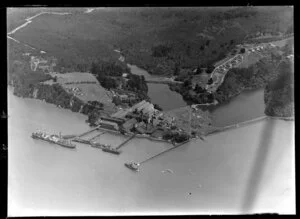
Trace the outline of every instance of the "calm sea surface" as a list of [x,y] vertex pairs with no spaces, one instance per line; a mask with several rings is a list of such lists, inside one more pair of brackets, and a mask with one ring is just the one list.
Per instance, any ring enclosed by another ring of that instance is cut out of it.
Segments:
[[[143,164],[138,174],[124,167],[124,162],[133,160],[140,161],[171,146],[167,144],[157,143],[142,139],[135,139],[127,145],[122,148],[123,153],[118,156],[78,143],[76,150],[72,150],[37,140],[33,140],[30,136],[33,131],[40,129],[56,133],[60,131],[64,134],[75,134],[83,132],[89,128],[85,122],[86,116],[56,107],[38,100],[18,98],[8,91],[8,110],[9,119],[8,124],[9,148],[8,215],[88,215],[150,213],[196,214],[208,212],[220,213],[225,212],[230,213],[239,212],[251,171],[252,166],[256,161],[256,155],[259,150],[265,128],[270,126],[270,121],[262,121],[249,126],[225,132],[208,137],[205,141],[196,140]],[[290,181],[293,177],[293,170],[294,144],[292,140],[294,126],[293,122],[274,121],[272,126],[274,134],[271,140],[272,146],[264,165],[265,173],[262,178],[262,185],[260,194],[264,194],[271,201],[262,201],[265,210],[271,207],[267,204],[274,203],[277,199],[273,197],[284,192],[286,196],[294,190],[285,191],[284,189],[293,187]],[[117,144],[122,141],[123,137],[106,134],[100,137],[106,143]],[[167,169],[171,169],[173,173],[162,173]]]

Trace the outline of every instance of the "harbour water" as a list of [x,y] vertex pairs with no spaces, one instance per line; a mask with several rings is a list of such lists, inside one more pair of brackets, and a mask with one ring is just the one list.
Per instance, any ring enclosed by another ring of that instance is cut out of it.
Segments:
[[210,106],[206,108],[212,113],[213,125],[222,127],[257,118],[265,115],[264,112],[265,107],[264,100],[264,89],[257,89],[259,90],[245,91],[241,93],[241,94],[234,98],[228,103],[223,104],[214,106]]
[[[148,83],[148,95],[151,99],[152,102],[158,104],[165,111],[185,106],[187,105],[180,94],[176,92],[170,90],[168,85],[166,84],[156,84]],[[150,75],[148,72],[134,65],[129,65],[128,63],[128,66],[133,74],[142,75],[144,76],[146,80],[156,79],[160,77]]]
[[[212,114],[213,121],[213,125],[218,126],[225,126],[253,119],[264,115],[264,110],[265,106],[264,101],[264,89],[260,89],[256,90],[250,91],[245,91],[241,94],[234,98],[228,103],[214,106],[202,106],[201,108],[204,110],[209,110]],[[163,109],[165,111],[185,106],[187,105],[180,94],[169,89],[168,85],[162,84],[154,84],[148,83],[148,94],[152,102],[160,105]],[[130,68],[132,73],[139,75],[144,75],[146,79],[157,79],[157,76],[152,76],[146,71],[134,65],[128,65]]]
[[[261,178],[259,202],[261,210],[285,212],[283,201],[293,197],[294,188],[293,179],[294,145],[293,138],[294,123],[281,121],[262,121],[251,125],[210,136],[205,141],[195,140],[142,165],[139,174],[124,167],[124,163],[130,161],[140,161],[172,146],[168,144],[164,144],[143,139],[135,139],[122,148],[122,152],[119,156],[105,153],[98,149],[77,143],[77,148],[72,150],[42,141],[34,140],[30,137],[31,133],[37,129],[41,129],[51,132],[62,132],[62,134],[77,134],[85,131],[89,128],[85,122],[86,116],[56,107],[38,100],[18,98],[8,91],[8,146],[9,150],[8,157],[8,216],[45,215],[82,215],[165,214],[234,213],[240,212],[240,207],[244,197],[252,166],[256,162],[256,156],[260,149],[265,128],[273,127],[273,137],[270,141],[271,148],[268,153],[268,157],[263,159],[265,168]],[[116,145],[125,139],[120,136],[105,134],[99,138],[103,138],[103,143],[109,143]],[[294,206],[288,203],[289,210]]]

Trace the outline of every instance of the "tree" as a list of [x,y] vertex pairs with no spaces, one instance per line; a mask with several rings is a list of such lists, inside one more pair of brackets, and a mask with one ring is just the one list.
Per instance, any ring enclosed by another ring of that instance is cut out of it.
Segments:
[[210,78],[207,83],[209,85],[211,85],[213,83],[213,79],[211,78]]
[[245,48],[241,48],[240,52],[241,54],[245,53]]
[[183,84],[185,88],[186,87],[189,87],[191,85],[191,81],[188,79],[186,80],[185,80]]
[[179,76],[180,70],[180,66],[179,62],[176,62],[175,65],[175,67],[173,75],[177,76],[178,74]]
[[198,93],[204,93],[205,91],[205,89],[204,89],[200,86],[197,84],[195,87],[194,91]]
[[211,73],[212,73],[215,68],[214,66],[210,64],[210,65],[207,66],[207,68],[206,72],[210,74]]

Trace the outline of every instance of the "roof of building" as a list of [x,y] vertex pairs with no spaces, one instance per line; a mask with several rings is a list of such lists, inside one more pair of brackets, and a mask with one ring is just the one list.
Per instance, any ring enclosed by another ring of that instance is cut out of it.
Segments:
[[125,129],[129,129],[133,127],[136,122],[137,124],[137,120],[134,118],[133,118],[129,120],[124,123],[123,126]]
[[103,120],[102,121],[101,119],[100,124],[103,124],[115,126],[117,125],[117,123],[109,121]]
[[111,121],[116,123],[123,122],[124,122],[124,119],[120,118],[115,118],[102,116],[101,119],[101,120],[106,121]]

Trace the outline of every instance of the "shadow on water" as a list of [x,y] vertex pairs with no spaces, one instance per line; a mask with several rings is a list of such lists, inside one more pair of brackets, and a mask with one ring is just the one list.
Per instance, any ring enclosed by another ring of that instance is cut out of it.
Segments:
[[272,120],[267,120],[267,121],[264,125],[260,138],[260,142],[253,161],[253,165],[251,169],[249,170],[251,171],[247,183],[244,197],[242,201],[242,207],[241,209],[243,213],[251,213],[255,204],[256,198],[258,196],[259,188],[263,174],[267,157],[269,152],[271,148],[271,145],[274,127],[275,125],[275,121],[271,119]]

